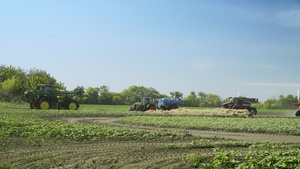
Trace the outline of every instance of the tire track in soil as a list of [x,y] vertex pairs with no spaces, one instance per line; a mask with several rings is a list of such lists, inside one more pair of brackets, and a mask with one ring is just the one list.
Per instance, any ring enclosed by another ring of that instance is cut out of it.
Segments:
[[136,125],[120,123],[118,121],[119,117],[86,117],[80,118],[76,117],[76,118],[71,117],[71,118],[67,117],[69,118],[63,118],[63,120],[66,120],[72,123],[97,123],[110,125],[122,127],[136,128],[139,129],[149,130],[166,129],[176,131],[180,131],[184,130],[196,137],[209,138],[219,138],[232,140],[236,140],[252,142],[275,142],[296,143],[300,143],[300,136],[289,135],[279,134],[272,134],[256,133],[236,132],[214,131],[198,130],[194,129],[174,128],[169,128],[157,126],[152,126]]
[[72,141],[67,143],[57,144],[51,144],[49,143],[45,144],[41,147],[36,146],[26,148],[22,147],[11,150],[4,153],[0,153],[0,164],[10,164],[11,168],[125,168],[123,169],[132,168],[177,168],[182,165],[182,158],[186,156],[189,152],[164,149],[157,149],[157,146],[164,146],[168,143],[130,141],[117,141],[101,140],[99,141],[78,142]]

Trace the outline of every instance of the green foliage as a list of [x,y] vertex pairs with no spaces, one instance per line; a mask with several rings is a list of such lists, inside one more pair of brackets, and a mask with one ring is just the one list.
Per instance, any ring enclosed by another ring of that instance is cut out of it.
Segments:
[[117,105],[123,105],[124,103],[124,101],[122,97],[120,96],[113,96],[112,102]]
[[177,91],[173,92],[170,92],[171,98],[180,99],[184,96],[183,95],[181,92]]
[[127,89],[123,90],[120,94],[123,99],[125,104],[130,105],[136,102],[138,102],[141,97],[151,97],[153,99],[157,98],[161,98],[161,96],[159,92],[155,89],[151,87],[149,88],[147,88],[143,86],[131,86]]
[[[53,138],[64,139],[68,139],[80,141],[87,140],[112,139],[125,140],[147,140],[166,139],[170,138],[174,139],[189,136],[185,134],[187,133],[174,132],[167,130],[162,130],[148,131],[137,129],[133,129],[122,127],[114,127],[105,125],[97,124],[69,123],[65,121],[50,120],[50,118],[59,117],[65,116],[69,114],[69,116],[76,116],[72,111],[52,111],[50,110],[45,112],[42,116],[40,111],[30,110],[2,109],[4,110],[0,110],[0,125],[1,127],[0,138],[9,137],[22,137],[37,141],[41,139]],[[85,116],[89,117],[95,115],[100,115],[98,111],[92,113],[88,112],[78,112],[77,116]]]
[[32,89],[36,90],[37,88],[37,84],[52,84],[56,87],[55,88],[61,89],[65,89],[64,84],[60,82],[57,82],[55,78],[50,76],[46,71],[37,69],[30,69],[27,75],[26,74],[27,80],[27,87],[28,89]]
[[134,116],[130,117],[124,117],[119,119],[120,122],[132,124],[138,124],[158,126],[169,127],[180,127],[193,129],[210,130],[222,131],[237,132],[242,132],[265,133],[276,133],[296,135],[300,135],[300,119],[296,118],[229,118],[207,117],[202,117],[180,116],[165,117],[141,116]]
[[194,91],[193,91],[185,98],[184,99],[184,105],[190,107],[198,107],[200,105],[200,101],[197,97]]
[[220,96],[214,94],[208,93],[210,94],[207,94],[203,92],[199,92],[198,95],[200,97],[197,97],[194,91],[192,91],[189,96],[185,97],[184,99],[185,103],[184,105],[188,107],[220,107],[222,103]]
[[16,68],[11,65],[8,67],[4,66],[6,65],[1,65],[0,72],[0,82],[4,82],[4,81],[13,77],[14,76],[15,76],[23,80],[24,78],[25,80],[25,74],[24,70],[20,69],[21,68]]
[[0,65],[0,97],[0,101],[21,101],[23,98],[24,91],[27,89],[35,89],[37,88],[37,84],[54,84],[56,88],[61,89],[65,89],[64,84],[60,82],[59,83],[45,71],[36,69],[32,69],[28,72],[23,70],[22,69],[11,66],[8,67],[4,65]]
[[207,94],[206,99],[206,106],[209,107],[220,107],[221,103],[221,99],[220,96],[213,94]]
[[100,91],[105,92],[109,92],[109,87],[105,85],[101,86],[100,86],[99,90],[100,88]]
[[[233,150],[228,151],[226,150],[219,150],[220,147],[217,148],[213,147],[213,153],[203,154],[190,154],[183,159],[187,162],[191,162],[194,168],[238,168],[236,169],[248,168],[299,168],[300,162],[300,147],[296,145],[285,145],[278,143],[266,143],[260,144],[252,143],[248,143],[248,152],[242,153],[244,152]],[[233,144],[231,147],[235,147]]]
[[2,87],[2,89],[3,89],[13,94],[16,94],[21,92],[23,87],[22,82],[16,75],[13,75],[12,77],[8,79],[1,83]]
[[254,105],[252,106],[258,109],[293,109],[296,107],[293,107],[293,103],[298,103],[297,96],[292,96],[294,95],[290,94],[286,96],[286,97],[282,95],[279,96],[278,99],[274,97],[267,100],[263,103],[252,104]]
[[111,93],[107,91],[100,91],[100,95],[99,102],[101,104],[109,105],[113,104],[113,97],[112,93]]
[[99,103],[99,99],[100,95],[99,97],[100,88],[96,87],[95,88],[91,87],[90,87],[86,89],[85,93],[87,97],[84,103],[89,104],[97,104]]

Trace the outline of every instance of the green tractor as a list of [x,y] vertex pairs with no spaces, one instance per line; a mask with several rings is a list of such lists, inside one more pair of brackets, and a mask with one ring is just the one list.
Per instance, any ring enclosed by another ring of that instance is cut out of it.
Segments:
[[148,97],[143,97],[139,99],[141,100],[140,101],[135,103],[130,107],[129,108],[128,110],[131,111],[141,111],[152,110],[156,110],[156,103]]
[[38,85],[37,90],[26,90],[24,93],[25,97],[28,102],[30,102],[30,108],[33,109],[44,109],[57,108],[60,110],[65,110],[67,109],[72,110],[76,110],[80,107],[79,106],[78,102],[73,98],[80,96],[79,97],[84,95],[84,93],[83,89],[79,87],[74,89],[74,91],[64,91],[58,90],[53,88],[53,85],[45,84],[42,84]]

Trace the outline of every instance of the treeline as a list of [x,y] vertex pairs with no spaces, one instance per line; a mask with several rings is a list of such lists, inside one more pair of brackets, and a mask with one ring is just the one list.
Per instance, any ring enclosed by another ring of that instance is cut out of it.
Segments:
[[291,94],[290,94],[286,96],[281,95],[277,98],[274,97],[274,98],[266,100],[265,102],[261,103],[254,104],[253,107],[256,107],[258,109],[292,109],[296,107],[293,107],[293,103],[298,103],[298,96],[295,96]]
[[63,83],[59,82],[53,77],[50,76],[45,70],[31,69],[28,71],[23,70],[23,69],[10,66],[1,65],[0,68],[0,101],[5,102],[19,102],[24,101],[24,97],[23,95],[25,90],[28,89],[35,89],[37,88],[37,84],[55,84],[56,88],[61,89],[65,89],[65,87]]
[[126,89],[119,93],[111,92],[109,91],[109,87],[104,85],[103,86],[97,87],[90,87],[85,90],[85,96],[80,98],[76,98],[79,103],[88,104],[96,104],[117,105],[127,105],[132,104],[138,101],[140,97],[144,97],[159,98],[168,97],[167,95],[161,94],[155,89],[151,87],[147,88],[143,86],[131,86],[127,89]]
[[178,91],[170,92],[170,95],[161,94],[155,89],[151,87],[147,88],[143,86],[131,86],[127,89],[126,89],[119,93],[111,92],[109,91],[109,87],[104,85],[100,87],[90,87],[85,90],[85,96],[77,99],[79,103],[88,104],[98,104],[125,105],[129,105],[139,101],[140,97],[150,97],[154,99],[163,98],[172,98],[183,99],[185,103],[184,106],[191,107],[220,107],[222,102],[219,95],[211,94],[206,94],[202,92],[199,92],[199,99],[193,90],[190,95],[184,98],[182,93]]
[[[85,96],[76,99],[80,102],[78,103],[89,104],[121,105],[129,105],[139,101],[139,97],[150,97],[154,99],[159,98],[174,98],[183,99],[185,103],[184,106],[191,107],[220,107],[222,103],[227,101],[221,99],[219,95],[208,93],[200,92],[196,94],[193,90],[187,97],[183,97],[182,93],[178,91],[170,92],[169,95],[159,93],[156,89],[151,87],[147,88],[143,86],[131,86],[119,93],[114,92],[110,92],[108,86],[103,85],[99,87],[89,87],[85,89]],[[28,71],[11,66],[0,65],[0,101],[5,102],[20,102],[24,101],[24,91],[27,89],[36,89],[38,84],[54,84],[55,88],[62,89],[66,89],[63,83],[59,82],[44,70],[35,69],[31,69]],[[259,109],[261,108],[266,109],[289,109],[293,108],[293,103],[299,102],[298,101],[297,97],[290,94],[286,96],[281,95],[277,98],[269,99],[262,103],[254,104],[253,106]]]

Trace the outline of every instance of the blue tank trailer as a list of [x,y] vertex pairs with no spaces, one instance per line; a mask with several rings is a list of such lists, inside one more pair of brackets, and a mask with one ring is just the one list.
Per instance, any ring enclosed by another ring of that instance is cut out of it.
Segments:
[[160,99],[155,99],[156,105],[157,109],[168,110],[174,109],[178,109],[178,105],[183,105],[184,103],[184,101],[180,99],[174,99],[162,98]]
[[139,102],[134,103],[131,107],[128,108],[129,111],[140,111],[155,110],[157,109],[162,110],[166,110],[177,109],[178,107],[178,105],[183,105],[184,103],[184,101],[180,99],[170,99],[166,98],[156,99],[152,99],[148,97],[142,97]]

